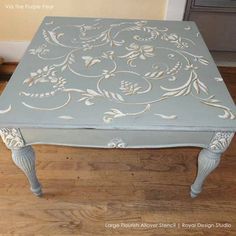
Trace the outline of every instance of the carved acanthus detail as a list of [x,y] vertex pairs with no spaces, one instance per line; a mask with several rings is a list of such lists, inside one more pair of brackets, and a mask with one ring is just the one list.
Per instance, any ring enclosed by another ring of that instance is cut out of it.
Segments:
[[127,146],[125,142],[120,138],[116,138],[112,139],[108,144],[108,147],[111,148],[125,148]]
[[234,132],[216,132],[215,135],[211,141],[210,146],[209,144],[209,149],[214,152],[224,152],[226,150],[230,143],[234,135]]
[[1,128],[0,130],[0,134],[4,143],[5,143],[7,147],[11,149],[15,149],[23,147],[25,144],[23,138],[19,129],[15,128]]

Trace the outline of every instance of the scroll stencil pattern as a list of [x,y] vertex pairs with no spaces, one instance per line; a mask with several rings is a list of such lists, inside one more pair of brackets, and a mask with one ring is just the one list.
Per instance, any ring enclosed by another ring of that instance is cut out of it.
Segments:
[[17,149],[23,147],[25,144],[22,136],[19,129],[13,128],[1,128],[0,130],[0,134],[4,143],[5,143],[8,148],[15,149],[13,148]]
[[231,141],[234,136],[234,133],[232,132],[216,132],[216,133],[211,141],[210,146],[209,144],[209,149],[213,151],[214,152],[222,152],[226,150],[229,145]]
[[[211,94],[210,89],[203,80],[199,78],[198,69],[209,65],[208,59],[200,55],[192,54],[189,48],[195,47],[196,43],[191,38],[183,37],[165,27],[156,27],[150,26],[148,21],[127,21],[110,24],[104,24],[102,19],[91,20],[91,24],[69,25],[59,25],[53,22],[47,23],[42,31],[43,43],[34,48],[29,48],[28,53],[46,63],[48,65],[31,72],[24,82],[25,90],[20,92],[21,96],[36,99],[41,99],[53,97],[59,94],[66,94],[64,103],[54,107],[37,107],[28,99],[21,104],[31,109],[47,110],[56,110],[61,109],[69,104],[73,93],[79,94],[78,105],[92,106],[102,99],[110,101],[112,105],[103,115],[103,122],[109,123],[118,118],[130,116],[138,116],[149,111],[155,118],[170,120],[180,118],[171,111],[167,114],[162,114],[161,110],[157,112],[152,112],[152,105],[179,97],[188,96],[196,99],[198,103],[219,110],[218,119],[235,119],[235,114],[217,98],[215,94]],[[96,86],[90,88],[70,87],[68,81],[68,75],[96,82]],[[41,84],[47,84],[48,90],[41,93],[31,89]],[[149,93],[153,95],[158,83],[160,83],[156,97],[150,96],[143,97]],[[161,63],[159,59],[165,55],[170,63]],[[53,52],[60,46],[63,55],[57,55]],[[139,68],[145,60],[146,66],[146,71],[140,71]],[[58,118],[69,120],[74,118],[65,114]],[[111,84],[113,80],[116,90],[108,89],[107,84]],[[126,111],[118,110],[120,104],[127,105]],[[178,76],[180,72],[186,74],[186,80]],[[67,34],[68,29],[73,29],[74,34]],[[192,27],[185,27],[185,31],[190,32]],[[130,112],[126,112],[131,106],[136,107]],[[127,35],[131,37],[131,41],[126,41]],[[157,41],[165,43],[158,47]],[[133,99],[136,95],[142,99]],[[164,86],[161,81],[168,81]]]

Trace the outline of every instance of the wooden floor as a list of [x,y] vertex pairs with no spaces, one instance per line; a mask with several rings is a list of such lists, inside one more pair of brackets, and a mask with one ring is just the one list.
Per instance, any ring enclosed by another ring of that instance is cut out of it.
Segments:
[[[35,149],[37,156],[37,172],[45,193],[43,198],[34,197],[29,190],[27,181],[23,173],[12,163],[10,153],[1,142],[0,145],[0,235],[92,235],[96,236],[103,235],[179,235],[201,236],[236,235],[236,139],[234,138],[229,149],[224,153],[220,166],[209,177],[205,183],[204,192],[197,198],[192,200],[189,196],[189,187],[194,179],[196,172],[196,164],[199,148],[191,148],[127,150],[112,150],[77,148],[54,146],[36,145]],[[221,71],[229,89],[235,100],[236,90],[236,73],[224,68]],[[0,82],[1,91],[7,82]]]

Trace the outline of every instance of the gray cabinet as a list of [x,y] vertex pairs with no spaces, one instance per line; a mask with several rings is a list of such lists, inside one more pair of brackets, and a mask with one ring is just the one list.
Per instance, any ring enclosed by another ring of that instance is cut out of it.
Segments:
[[234,0],[195,0],[194,2],[194,6],[207,7],[220,7],[222,8],[227,7],[231,8],[232,7],[236,7],[236,1]]
[[211,51],[232,52],[236,52],[236,29],[235,25],[236,21],[236,1],[234,0],[188,0],[187,2],[184,20],[195,21],[208,47]]

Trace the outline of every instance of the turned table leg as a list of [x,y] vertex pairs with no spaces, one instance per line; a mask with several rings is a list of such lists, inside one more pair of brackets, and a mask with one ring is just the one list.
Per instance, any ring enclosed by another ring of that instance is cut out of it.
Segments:
[[19,129],[13,128],[1,128],[0,130],[0,134],[2,138],[3,141],[10,150],[11,148],[13,162],[24,172],[27,177],[31,187],[30,188],[33,193],[37,196],[41,196],[42,192],[41,187],[36,175],[35,166],[35,155],[32,147],[30,146],[26,146],[23,138]]
[[42,192],[41,187],[36,175],[35,166],[35,156],[33,148],[30,146],[26,146],[18,149],[12,149],[12,158],[14,163],[24,172],[27,177],[31,187],[30,188],[33,193],[37,196],[41,196],[42,194]]
[[202,190],[202,188],[204,181],[209,174],[219,165],[221,154],[226,150],[230,143],[234,135],[234,133],[228,132],[217,132],[212,139],[207,149],[202,149],[198,157],[198,171],[197,176],[194,182],[191,186],[191,190],[190,194],[192,198],[195,198]]
[[197,196],[202,190],[202,186],[204,181],[209,174],[219,165],[220,159],[221,154],[217,153],[214,153],[206,149],[202,149],[200,153],[198,159],[198,171],[197,176],[194,182],[191,187],[191,192],[190,194],[192,198],[197,197]]

